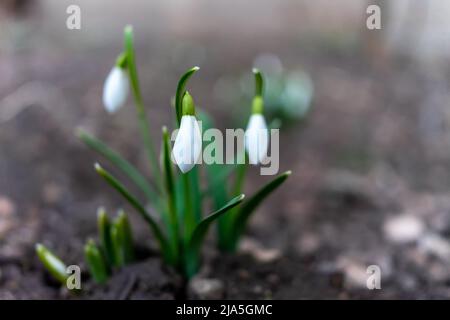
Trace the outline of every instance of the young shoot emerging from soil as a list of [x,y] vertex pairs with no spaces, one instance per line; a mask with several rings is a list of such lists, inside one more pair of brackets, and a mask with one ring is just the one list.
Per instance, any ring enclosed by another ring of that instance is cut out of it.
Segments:
[[[242,194],[248,162],[255,165],[263,163],[267,155],[269,143],[268,129],[264,117],[263,76],[259,70],[254,69],[255,83],[255,93],[245,137],[245,151],[237,155],[233,165],[215,163],[199,166],[197,161],[204,148],[198,118],[204,129],[214,128],[210,117],[196,108],[193,97],[186,91],[187,81],[200,69],[194,66],[181,76],[175,92],[175,121],[178,131],[172,151],[169,131],[166,127],[162,128],[161,148],[158,159],[147,116],[148,108],[144,107],[135,59],[133,28],[127,25],[124,32],[124,50],[118,57],[105,82],[103,96],[103,101],[107,111],[112,114],[125,104],[130,86],[134,100],[140,133],[151,171],[150,179],[133,165],[101,141],[82,130],[78,130],[78,136],[85,144],[107,159],[109,163],[124,174],[130,182],[138,188],[139,194],[135,195],[117,178],[97,162],[94,169],[105,181],[129,203],[147,224],[158,244],[163,260],[188,280],[199,271],[201,261],[200,252],[207,233],[212,224],[217,222],[217,243],[220,250],[234,252],[249,218],[261,202],[265,199],[289,177],[290,171],[280,174],[247,198]],[[122,211],[111,224],[104,210],[100,209],[98,214],[99,234],[99,245],[90,239],[85,246],[86,261],[93,279],[99,283],[104,283],[115,270],[133,261],[132,232],[126,216]],[[61,270],[64,263],[53,254],[45,258],[38,246],[38,254],[47,270],[62,282]],[[213,212],[205,215],[205,201],[212,198]],[[205,180],[200,179],[202,167],[206,169]],[[159,219],[148,212],[149,208],[160,215]]]

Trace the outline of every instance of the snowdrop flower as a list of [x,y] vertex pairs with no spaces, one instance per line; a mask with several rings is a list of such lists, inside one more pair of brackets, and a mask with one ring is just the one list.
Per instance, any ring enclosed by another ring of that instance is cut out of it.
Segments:
[[190,94],[186,92],[183,98],[182,105],[182,116],[179,130],[174,144],[173,155],[175,161],[181,171],[185,173],[191,170],[199,160],[202,149],[202,139],[200,129],[195,114],[195,108],[193,100]]
[[118,59],[118,61],[112,69],[106,79],[103,90],[103,102],[106,110],[110,113],[114,113],[121,107],[125,104],[129,91],[129,81],[127,71],[125,67],[125,62],[126,60],[122,54]]
[[250,164],[258,164],[264,161],[267,156],[268,148],[268,142],[269,138],[268,134],[268,130],[265,119],[262,113],[263,109],[263,101],[261,96],[256,96],[253,101],[252,114],[250,117],[248,125],[245,134],[245,145],[249,159]]

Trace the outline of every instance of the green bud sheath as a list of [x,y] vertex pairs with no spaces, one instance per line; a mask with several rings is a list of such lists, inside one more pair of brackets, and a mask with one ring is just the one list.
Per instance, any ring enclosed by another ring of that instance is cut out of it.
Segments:
[[123,240],[123,236],[122,231],[119,225],[119,221],[115,220],[111,228],[111,235],[113,247],[114,259],[117,267],[121,267],[124,266],[124,261]]
[[183,97],[182,102],[182,115],[195,115],[195,107],[193,99],[191,95],[186,91]]
[[90,272],[95,282],[101,284],[105,283],[108,277],[108,273],[107,269],[106,264],[100,251],[97,247],[95,243],[92,239],[89,239],[86,244],[84,248],[85,258],[87,264]]
[[97,212],[97,217],[98,229],[100,241],[100,246],[102,251],[106,258],[108,265],[112,267],[116,265],[116,263],[113,246],[111,234],[111,227],[112,229],[111,223],[108,217],[104,208],[99,208]]
[[262,97],[260,96],[256,96],[253,98],[252,105],[252,114],[262,114],[264,109],[264,102]]
[[118,224],[121,230],[122,238],[123,242],[123,246],[124,264],[128,264],[134,260],[134,258],[133,239],[131,227],[127,216],[123,210],[119,210],[118,220]]

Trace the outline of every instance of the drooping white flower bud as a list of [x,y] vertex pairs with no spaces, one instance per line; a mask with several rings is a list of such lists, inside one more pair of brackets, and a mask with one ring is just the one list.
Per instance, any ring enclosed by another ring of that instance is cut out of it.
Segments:
[[202,148],[202,141],[201,134],[198,123],[194,115],[184,115],[181,119],[181,123],[174,145],[173,152],[174,158],[178,166],[183,173],[190,171],[196,164],[201,154]]
[[[264,101],[260,95],[256,95],[252,102],[252,111],[245,134],[245,145],[249,160],[250,164],[259,164],[264,161],[267,156],[268,148],[268,130],[264,116],[263,117]],[[258,91],[258,93],[261,93],[261,87]]]
[[268,140],[269,140],[267,127],[266,122],[262,114],[251,114],[248,125],[245,134],[245,145],[249,159],[250,164],[258,164],[264,161],[267,156],[268,148]]
[[122,68],[118,66],[114,66],[107,77],[104,84],[103,93],[103,102],[106,110],[110,113],[114,113],[121,107],[125,104],[129,91],[129,82],[128,75],[126,69]]
[[186,92],[183,99],[182,106],[182,116],[178,133],[174,143],[173,154],[176,163],[182,172],[185,173],[191,170],[199,160],[202,150],[202,140],[201,133],[195,114],[195,107],[191,96]]

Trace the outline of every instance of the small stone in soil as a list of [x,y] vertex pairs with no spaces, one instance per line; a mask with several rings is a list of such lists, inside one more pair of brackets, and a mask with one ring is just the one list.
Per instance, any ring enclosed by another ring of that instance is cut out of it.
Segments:
[[391,217],[385,222],[384,227],[384,231],[387,238],[393,242],[400,243],[405,243],[412,242],[418,240],[423,233],[425,229],[424,222],[423,224],[422,220],[412,215],[402,214],[402,215]]
[[281,257],[281,252],[277,249],[274,248],[272,249],[263,248],[259,243],[254,240],[248,238],[244,238],[241,242],[240,248],[239,248],[242,253],[246,253],[250,254],[253,258],[259,262],[264,263],[269,263],[273,262],[277,260]]
[[428,234],[421,239],[419,243],[420,247],[426,252],[428,252],[438,257],[446,262],[450,262],[450,242],[444,238],[439,235],[435,234]]
[[60,199],[62,195],[62,188],[57,184],[53,182],[48,182],[50,183],[45,184],[43,188],[43,197],[45,201],[49,204],[53,204],[57,203]]
[[366,286],[367,275],[366,270],[366,266],[355,260],[347,257],[342,257],[337,263],[337,264],[344,274],[344,283],[345,287],[350,288],[365,288]]
[[222,281],[218,279],[208,279],[204,278],[194,277],[189,284],[188,290],[190,294],[193,298],[202,299],[223,299],[224,295],[224,285]]

